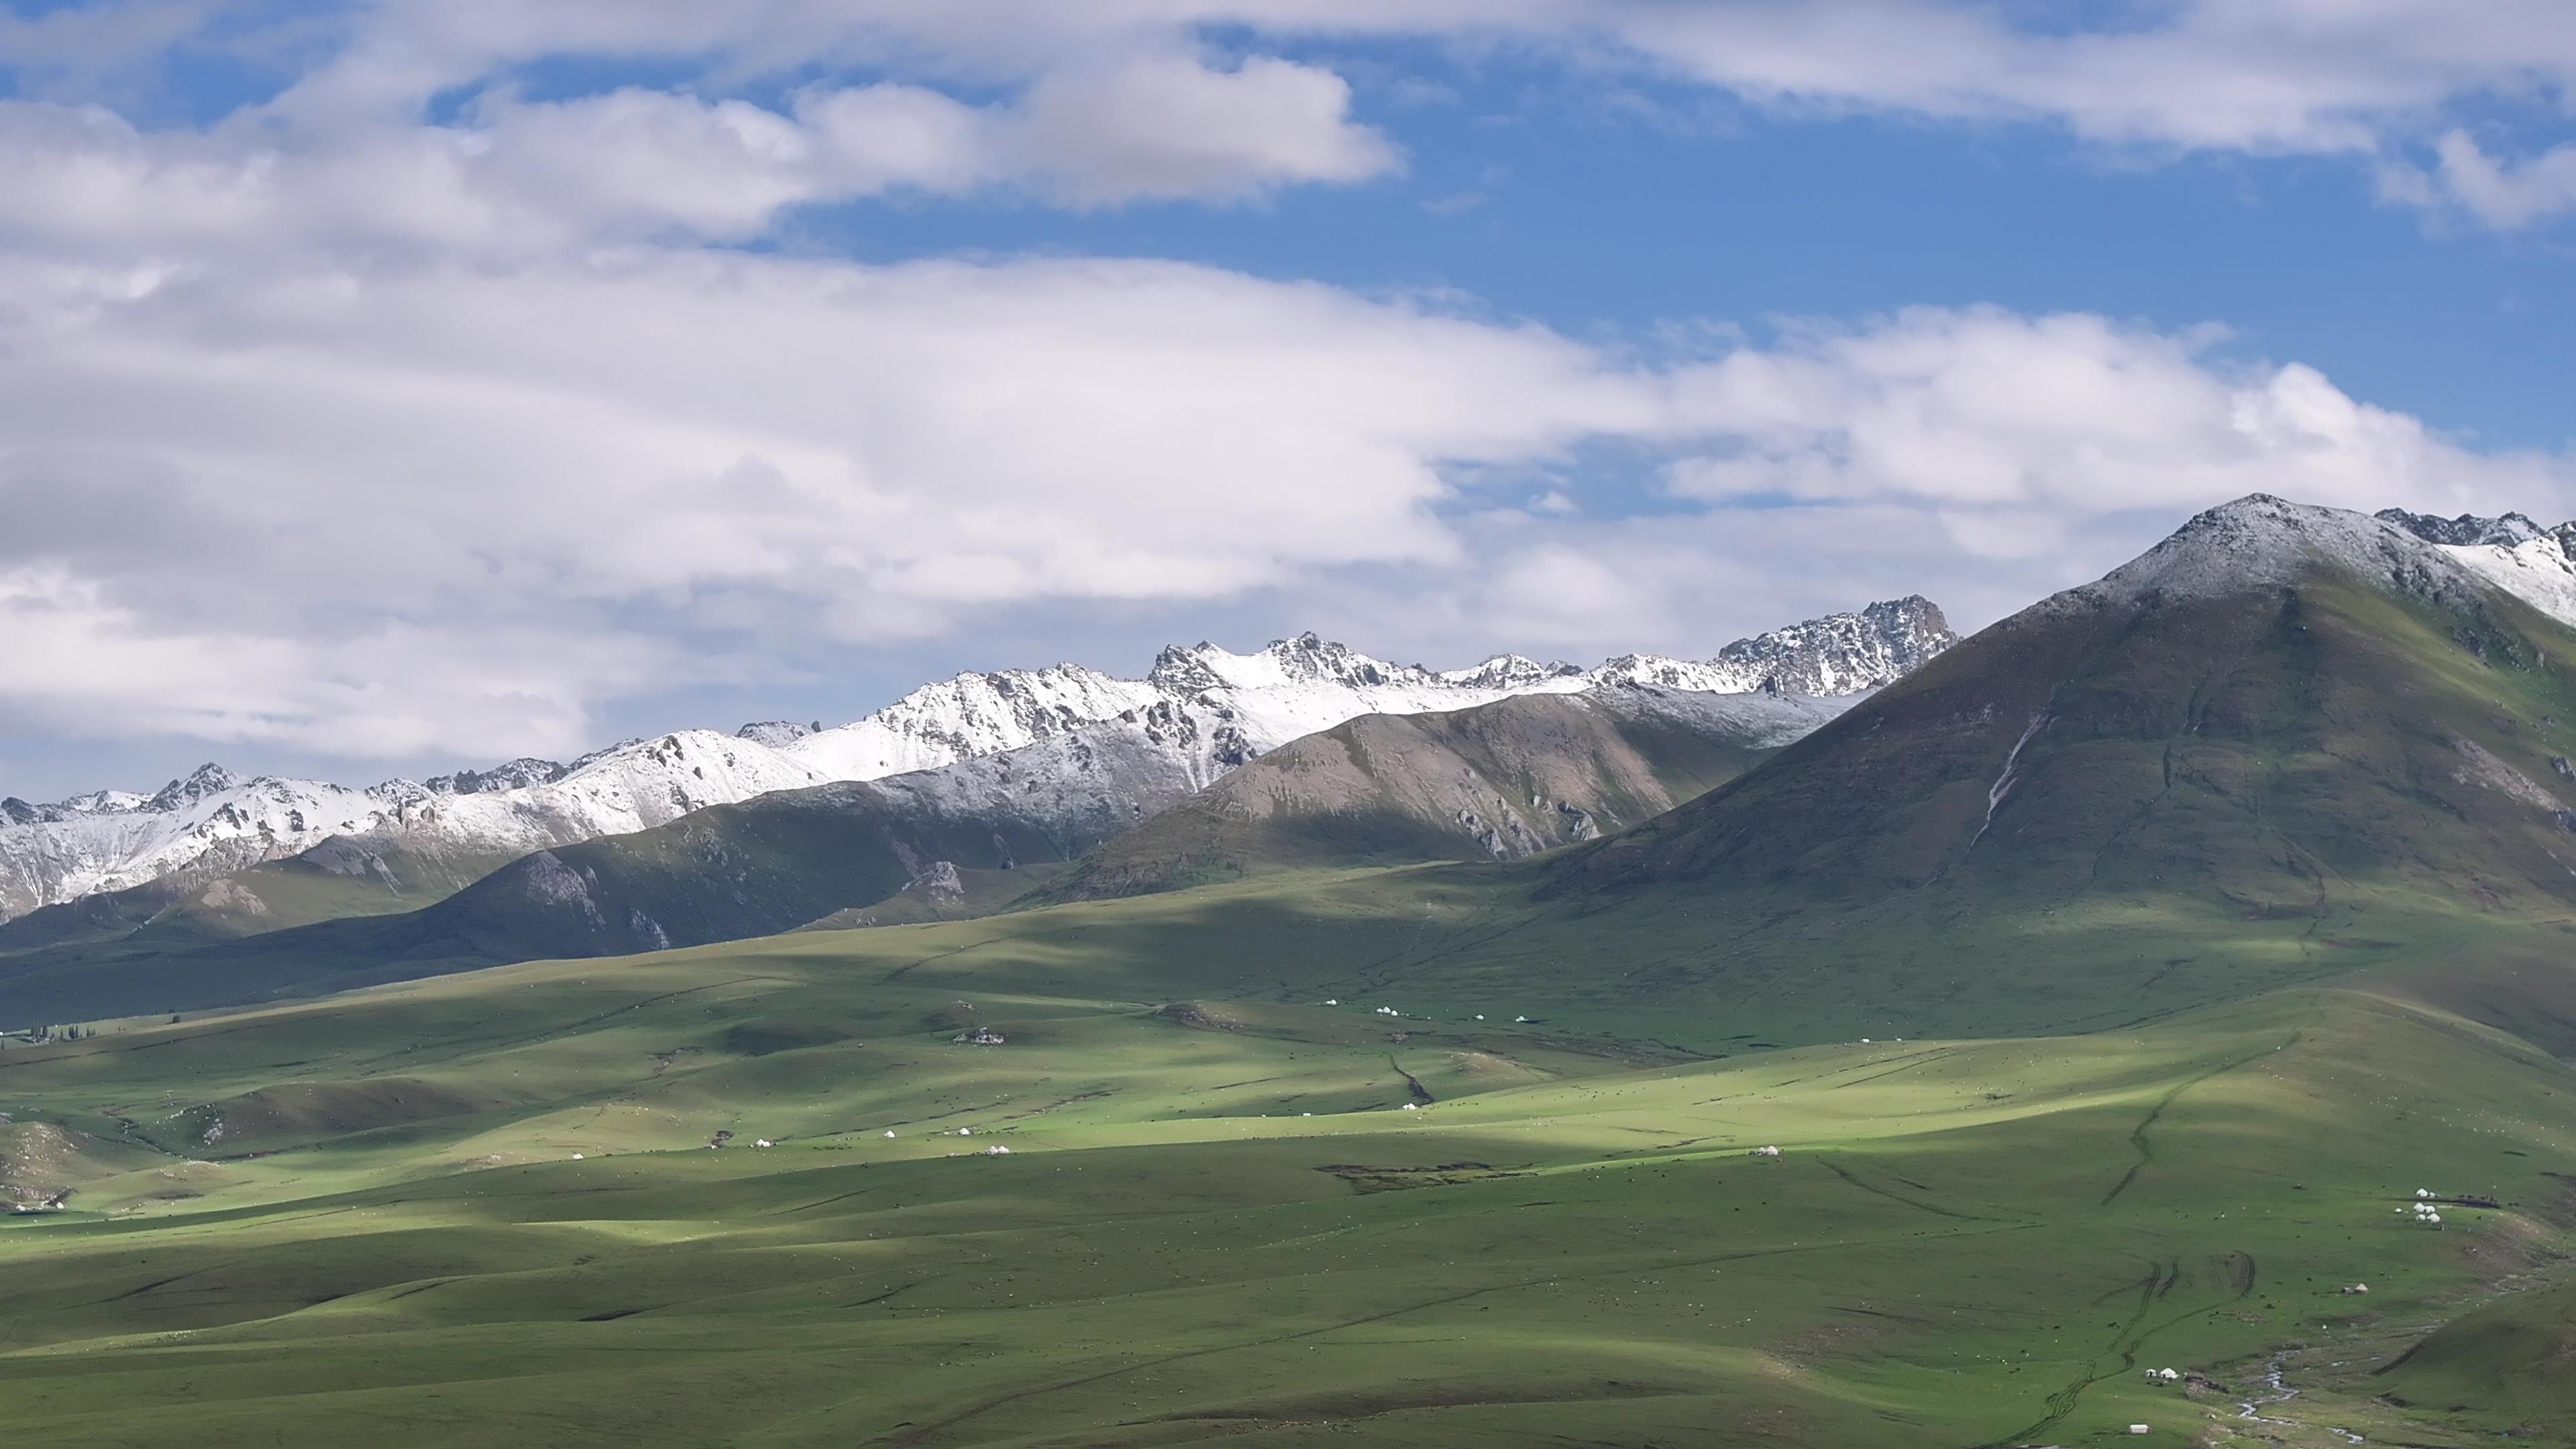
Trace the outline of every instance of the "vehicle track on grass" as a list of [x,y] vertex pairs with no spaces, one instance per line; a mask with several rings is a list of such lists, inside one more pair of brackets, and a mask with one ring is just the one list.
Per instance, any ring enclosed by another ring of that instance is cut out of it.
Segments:
[[894,984],[917,968],[1005,943],[1050,941],[1061,936],[1077,934],[1091,927],[1090,922],[1078,922],[1043,931],[999,931],[995,935],[918,958],[894,969],[878,978],[877,985]]
[[[872,1441],[896,1449],[911,1449],[958,1425],[1008,1405],[1047,1394],[1081,1388],[1124,1375],[1229,1352],[1255,1349],[1334,1333],[1500,1292],[1640,1272],[1639,1264],[1572,1273],[1559,1272],[1476,1287],[1304,1329],[1152,1357],[1077,1376],[999,1394],[927,1423],[903,1423]],[[1847,1239],[1813,1244],[1795,1244],[1651,1263],[1642,1266],[1665,1271],[1800,1253],[1845,1250],[1855,1245]],[[1970,1237],[2024,1229],[2031,1224],[2008,1224],[1928,1234],[1938,1238]]]
[[1962,1049],[1953,1047],[1936,1049],[1913,1054],[1902,1062],[1883,1071],[1849,1081],[1837,1083],[1825,1090],[1838,1091],[1895,1075],[1955,1054]]
[[2182,1323],[2228,1308],[2249,1298],[2260,1276],[2254,1256],[2240,1251],[2228,1253],[2235,1289],[2229,1297],[2152,1322],[2147,1317],[2157,1303],[2169,1296],[2181,1278],[2179,1259],[2164,1263],[2149,1262],[2147,1276],[2128,1290],[2138,1292],[2139,1300],[2128,1321],[2110,1347],[2087,1362],[2088,1370],[2100,1364],[2104,1355],[2117,1354],[2118,1366],[2088,1372],[2049,1395],[2046,1414],[2033,1424],[1979,1445],[1975,1449],[2009,1449],[2043,1438],[2076,1409],[2084,1392],[2098,1382],[2137,1370],[2137,1355],[2148,1340]]
[[1864,1181],[1828,1157],[1817,1157],[1817,1161],[1844,1182],[1861,1190],[1907,1206],[1957,1220],[1999,1223],[2021,1226],[2031,1225],[2032,1220],[2002,1217],[1956,1210],[1937,1206]]
[[2163,1094],[2128,1136],[2138,1158],[2104,1196],[2098,1206],[2107,1207],[2125,1192],[2155,1156],[2148,1134],[2168,1108],[2187,1091],[2229,1071],[2293,1047],[2303,1038],[2304,1029],[2293,1031],[2277,1046],[2252,1052],[2204,1071],[2177,1084]]

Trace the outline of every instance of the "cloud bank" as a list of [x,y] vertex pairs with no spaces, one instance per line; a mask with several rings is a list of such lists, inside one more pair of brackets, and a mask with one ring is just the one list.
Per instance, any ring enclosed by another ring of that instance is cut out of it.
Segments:
[[[1342,592],[1395,586],[1412,601],[1365,632],[1380,647],[1552,643],[1580,652],[1698,639],[1757,600],[1854,602],[1845,556],[1866,536],[1904,540],[1916,588],[1981,579],[2037,589],[2107,561],[2070,546],[2104,516],[2170,514],[2259,488],[2347,506],[2572,509],[2560,459],[2482,454],[2347,396],[2306,366],[2234,366],[2210,355],[2215,333],[2165,334],[2096,317],[1915,310],[1859,327],[1803,328],[1719,355],[1654,359],[1436,305],[1159,261],[924,262],[893,266],[647,248],[546,263],[132,270],[27,264],[0,271],[0,503],[17,524],[0,542],[0,610],[18,647],[0,709],[51,730],[195,734],[389,755],[575,748],[597,700],[759,664],[681,642],[732,636],[855,646],[947,634],[1016,609],[1288,598],[1328,615]],[[1650,520],[1589,506],[1577,450],[1607,440],[1661,460]]]

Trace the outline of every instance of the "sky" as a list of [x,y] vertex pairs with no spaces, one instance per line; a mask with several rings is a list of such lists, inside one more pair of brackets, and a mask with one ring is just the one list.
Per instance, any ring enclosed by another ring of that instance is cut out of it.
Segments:
[[382,0],[375,4],[0,0],[0,796],[152,787],[203,762],[361,783],[754,718],[846,722],[937,676],[1065,659],[1136,674],[1166,642],[1250,647],[1309,628],[1396,661],[1708,653],[1759,629],[1917,591],[1971,629],[2124,561],[2199,509],[2254,490],[2345,507],[2576,517],[2565,379],[2576,375],[2576,10],[2557,0],[1690,0]]

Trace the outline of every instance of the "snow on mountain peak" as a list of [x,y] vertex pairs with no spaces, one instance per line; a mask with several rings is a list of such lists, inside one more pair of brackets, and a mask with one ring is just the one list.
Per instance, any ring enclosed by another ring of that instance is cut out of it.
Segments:
[[1472,688],[1526,688],[1539,686],[1547,681],[1584,675],[1580,667],[1560,661],[1542,663],[1517,654],[1499,654],[1466,669],[1442,671],[1436,677],[1447,684]]
[[1709,660],[1681,660],[1649,655],[1623,655],[1606,662],[1595,676],[1611,682],[1711,693],[1767,692],[1831,697],[1880,687],[1912,671],[1957,641],[1938,607],[1919,595],[1874,603],[1857,612],[1825,616],[1730,643]]
[[202,765],[183,780],[174,780],[149,799],[148,808],[165,812],[177,809],[234,787],[237,783],[236,778],[220,765],[211,762]]
[[1387,685],[1407,675],[1424,673],[1378,660],[1308,631],[1293,637],[1273,641],[1252,654],[1236,654],[1204,640],[1193,646],[1168,646],[1158,656],[1146,680],[1170,693],[1188,694],[1215,689],[1267,689],[1299,684],[1334,683],[1363,688]]
[[2448,519],[2391,508],[2381,510],[2373,517],[2403,529],[2427,541],[2449,547],[2483,545],[2511,548],[2547,536],[2547,531],[2523,513],[2509,512],[2494,518],[2481,518],[2467,513]]
[[1057,793],[1104,748],[1154,753],[1173,788],[1195,788],[1288,741],[1364,714],[1451,711],[1525,693],[1574,693],[1602,685],[1641,684],[1718,693],[1844,694],[1885,684],[1951,642],[1938,610],[1919,598],[1883,603],[1732,643],[1714,660],[1691,662],[1624,656],[1592,671],[1507,653],[1449,672],[1386,662],[1309,631],[1239,655],[1210,643],[1163,649],[1145,679],[1123,679],[1077,664],[961,674],[917,689],[863,719],[834,729],[775,722],[749,724],[733,735],[693,729],[618,743],[566,765],[535,759],[362,789],[264,777],[243,782],[212,764],[148,798],[105,792],[52,806],[0,801],[0,921],[40,906],[168,877],[209,878],[347,836],[359,851],[406,847],[460,857],[522,855],[607,834],[644,830],[705,807],[778,790],[944,770],[1015,751],[1014,760],[916,789]]
[[423,783],[429,793],[443,795],[463,795],[524,788],[561,779],[571,768],[554,761],[531,757],[522,757],[484,770],[463,770],[433,778]]
[[2493,519],[2464,514],[2449,520],[2393,508],[2378,512],[2374,518],[2432,544],[2473,573],[2564,623],[2576,626],[2576,522],[2545,529],[2523,514],[2510,512]]
[[2138,598],[2151,593],[2180,598],[2215,597],[2291,585],[2322,566],[2389,591],[2437,602],[2460,601],[2494,589],[2513,595],[2561,622],[2576,627],[2576,524],[2547,530],[2518,512],[2487,519],[2468,514],[2448,519],[2391,508],[2374,515],[2253,494],[2197,514],[2156,546],[2096,582],[2069,591],[2037,607],[2061,607],[2089,600]]
[[818,720],[809,724],[789,721],[763,721],[743,724],[736,732],[737,737],[773,748],[782,748],[798,740],[822,731],[824,727]]

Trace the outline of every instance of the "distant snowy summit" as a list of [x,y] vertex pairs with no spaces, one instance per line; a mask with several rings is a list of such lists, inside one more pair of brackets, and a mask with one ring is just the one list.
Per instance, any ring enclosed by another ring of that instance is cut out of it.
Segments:
[[158,881],[207,879],[345,837],[365,853],[397,848],[467,857],[506,857],[663,824],[699,809],[784,789],[930,773],[913,786],[925,799],[1078,793],[1104,751],[1149,755],[1175,784],[1196,788],[1288,741],[1369,713],[1408,714],[1467,708],[1509,696],[1631,684],[1716,693],[1854,694],[1892,682],[1956,641],[1935,605],[1916,596],[1813,620],[1731,644],[1706,661],[1627,654],[1593,669],[1505,654],[1453,671],[1386,662],[1307,632],[1240,655],[1206,642],[1164,649],[1143,679],[1124,679],[1076,664],[964,674],[919,688],[869,716],[838,728],[774,721],[748,724],[733,735],[694,729],[617,744],[568,764],[536,759],[360,788],[275,777],[238,778],[211,764],[151,795],[104,790],[45,805],[0,798],[0,921],[52,904]]
[[1607,661],[1596,677],[1711,693],[1770,692],[1833,697],[1877,687],[1911,672],[1958,640],[1938,606],[1919,595],[1871,604],[1860,612],[1826,616],[1731,644],[1707,661],[1678,661],[1631,654]]
[[2576,521],[2545,528],[2523,514],[2509,512],[2493,519],[2467,515],[2446,519],[2391,508],[2374,517],[2436,545],[2474,573],[2567,624],[2576,625]]
[[2154,595],[2170,598],[2210,598],[2289,586],[2323,569],[2438,603],[2493,591],[2512,595],[2563,624],[2576,628],[2576,523],[2545,529],[2524,515],[2435,517],[2392,508],[2373,515],[2252,494],[2197,514],[2148,551],[2097,580],[2054,596],[2033,607],[2055,609]]

